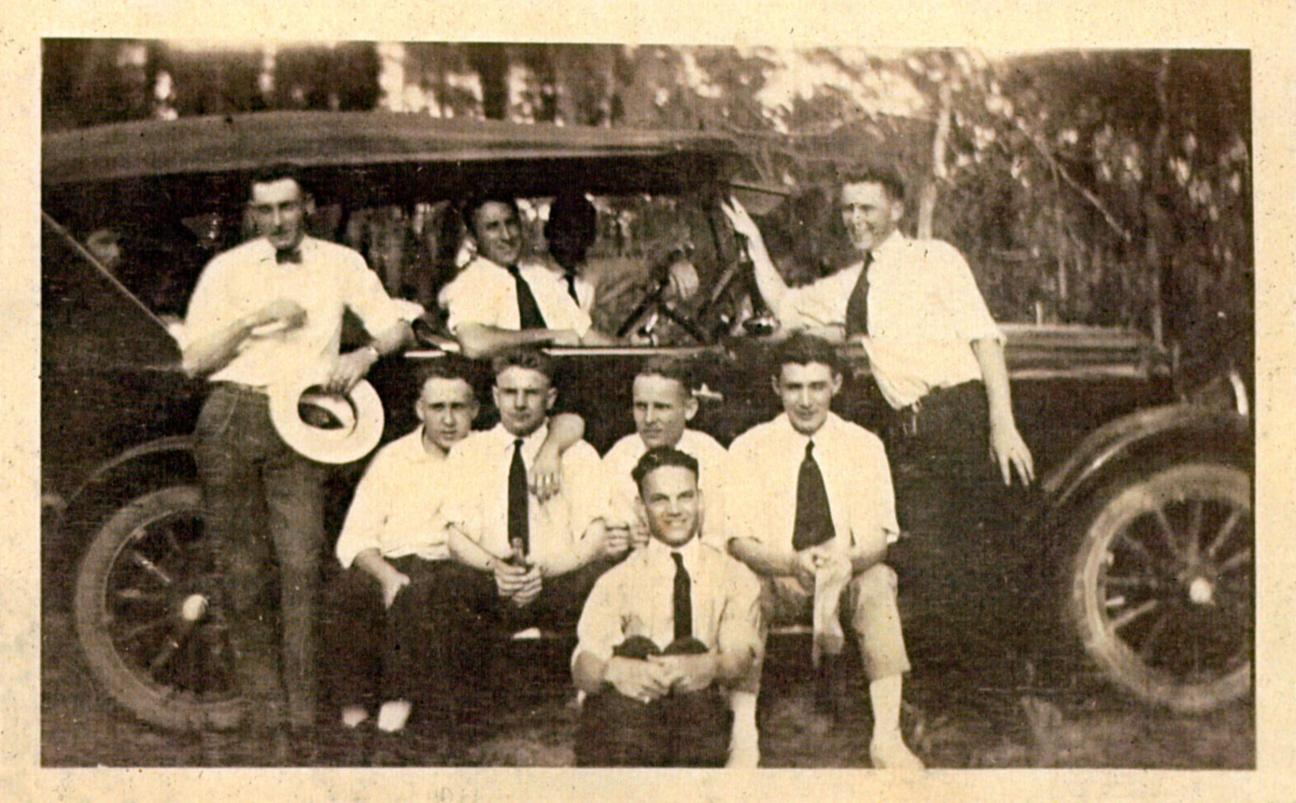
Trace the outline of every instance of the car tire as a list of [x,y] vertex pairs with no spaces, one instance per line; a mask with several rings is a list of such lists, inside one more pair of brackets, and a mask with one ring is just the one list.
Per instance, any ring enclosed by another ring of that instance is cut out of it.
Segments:
[[1251,691],[1254,624],[1254,532],[1250,475],[1229,463],[1202,460],[1161,466],[1146,472],[1124,476],[1095,495],[1077,521],[1078,538],[1063,567],[1063,618],[1085,653],[1105,677],[1139,699],[1185,713],[1206,712],[1245,697]]
[[[241,717],[241,701],[229,682],[232,672],[223,671],[223,688],[211,662],[228,662],[228,648],[221,625],[206,601],[215,596],[210,547],[202,542],[200,491],[195,485],[169,486],[140,495],[117,510],[96,532],[78,567],[73,597],[74,628],[84,657],[94,677],[116,702],[144,721],[167,729],[233,728]],[[183,615],[188,600],[190,617]]]

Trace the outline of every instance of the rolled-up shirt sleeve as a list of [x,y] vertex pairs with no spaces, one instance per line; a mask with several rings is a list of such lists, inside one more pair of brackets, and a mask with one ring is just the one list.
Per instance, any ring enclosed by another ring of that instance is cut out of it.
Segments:
[[403,320],[407,320],[404,307],[388,295],[377,274],[370,270],[359,255],[355,255],[347,270],[346,304],[359,318],[370,335],[375,337],[388,331]]
[[939,265],[942,279],[938,286],[943,288],[943,298],[947,313],[959,340],[967,342],[984,339],[995,340],[1002,343],[1005,337],[990,313],[970,268],[963,256],[951,245],[939,242],[940,255],[933,263]]
[[716,645],[720,653],[727,655],[745,655],[753,658],[760,648],[759,636],[761,620],[760,596],[761,586],[755,575],[744,567],[735,563],[729,566],[725,580],[730,592],[726,601],[717,626]]
[[599,578],[588,596],[577,625],[577,635],[578,643],[572,657],[573,666],[579,655],[586,653],[606,663],[612,658],[614,648],[624,640],[621,617],[621,602],[624,592],[619,581],[619,574],[609,573]]

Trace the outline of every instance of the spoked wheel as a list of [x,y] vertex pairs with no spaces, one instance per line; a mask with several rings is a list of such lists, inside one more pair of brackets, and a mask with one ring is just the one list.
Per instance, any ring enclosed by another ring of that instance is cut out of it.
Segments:
[[225,627],[214,605],[216,574],[211,550],[203,538],[199,490],[192,485],[166,487],[138,497],[119,509],[97,532],[78,569],[73,611],[78,639],[93,675],[117,702],[148,723],[172,729],[229,728],[238,723],[240,710]]
[[1147,476],[1129,478],[1100,494],[1086,516],[1083,536],[1070,564],[1066,614],[1090,658],[1111,679],[1140,698],[1184,712],[1204,712],[1245,696],[1250,689],[1254,626],[1254,532],[1249,475],[1235,466],[1218,463],[1190,463],[1163,468]]

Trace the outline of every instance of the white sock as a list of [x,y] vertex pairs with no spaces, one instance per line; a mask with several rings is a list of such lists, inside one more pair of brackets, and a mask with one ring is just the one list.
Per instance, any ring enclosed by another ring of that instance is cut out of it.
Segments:
[[411,712],[411,702],[404,700],[397,700],[383,703],[379,711],[377,723],[378,729],[388,733],[393,733],[403,729]]
[[902,693],[902,674],[896,674],[890,676],[874,680],[868,685],[874,721],[873,741],[897,740],[901,739],[900,716]]
[[341,714],[341,720],[343,725],[348,728],[353,728],[357,727],[369,717],[367,710],[362,706],[358,705],[348,705],[343,708]]
[[731,741],[731,746],[750,740],[749,744],[754,744],[757,740],[756,708],[757,696],[754,692],[732,691],[729,698],[731,708],[734,714]]

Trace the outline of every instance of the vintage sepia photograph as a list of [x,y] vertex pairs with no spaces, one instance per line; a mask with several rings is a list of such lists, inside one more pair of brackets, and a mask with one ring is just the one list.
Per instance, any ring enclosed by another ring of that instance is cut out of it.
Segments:
[[40,763],[42,767],[640,767],[931,769],[1256,769],[1256,310],[1252,50],[882,48],[492,42],[50,37],[40,40]]

